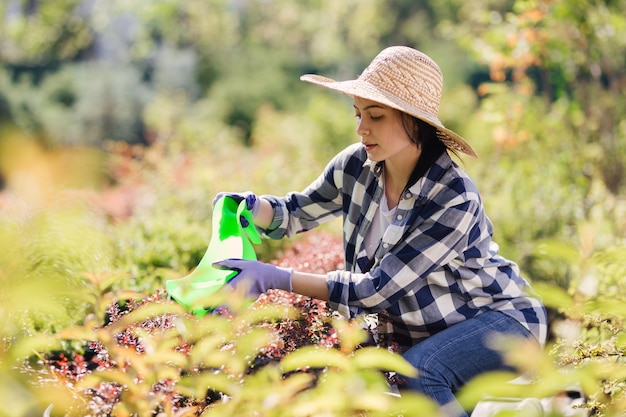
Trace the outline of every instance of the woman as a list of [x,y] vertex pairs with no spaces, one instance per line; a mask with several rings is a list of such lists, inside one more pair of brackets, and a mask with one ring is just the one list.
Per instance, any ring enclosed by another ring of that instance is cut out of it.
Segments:
[[407,379],[406,388],[419,391],[436,401],[449,416],[465,416],[454,395],[463,384],[480,373],[506,367],[500,355],[489,347],[487,339],[496,333],[529,339],[543,345],[546,335],[546,317],[544,308],[520,274],[516,264],[498,255],[498,247],[492,240],[492,225],[486,215],[476,186],[463,170],[450,158],[449,152],[459,152],[476,157],[475,151],[461,136],[443,126],[438,117],[443,80],[439,67],[426,55],[412,48],[399,46],[384,49],[356,80],[338,82],[318,75],[304,75],[301,79],[352,96],[360,142],[350,146],[333,158],[319,178],[303,191],[290,193],[284,197],[226,193],[240,201],[245,199],[253,213],[255,225],[268,237],[278,239],[308,230],[342,214],[346,270],[320,274],[305,273],[260,262],[230,259],[217,262],[216,267],[239,271],[231,283],[234,287],[246,280],[255,296],[271,288],[287,290],[326,301],[347,318],[366,313],[377,313],[379,318],[378,342],[398,345],[406,359],[418,369],[419,377]]

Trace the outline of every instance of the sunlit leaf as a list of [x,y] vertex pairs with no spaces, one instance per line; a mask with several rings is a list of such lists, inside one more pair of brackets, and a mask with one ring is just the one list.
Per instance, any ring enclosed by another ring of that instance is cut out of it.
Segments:
[[291,307],[279,305],[264,305],[260,308],[248,309],[241,314],[238,318],[239,321],[248,325],[253,325],[260,322],[269,321],[278,321],[297,317],[297,311]]
[[219,361],[224,361],[226,357],[233,356],[229,353],[223,352],[223,347],[226,342],[225,337],[220,334],[215,334],[217,335],[208,336],[201,339],[196,342],[191,351],[190,360],[192,364],[201,364],[201,363],[214,365],[220,365]]
[[283,381],[281,384],[281,389],[284,391],[294,395],[310,387],[314,379],[314,375],[310,374],[302,373],[294,373],[283,379]]
[[110,370],[96,371],[86,376],[75,384],[78,389],[91,388],[98,386],[101,382],[113,382],[123,386],[129,386],[134,384],[132,376],[117,369],[108,369]]
[[540,295],[544,304],[557,310],[570,308],[575,304],[572,298],[564,289],[552,284],[545,282],[534,282],[532,286],[535,291]]
[[217,351],[212,351],[206,356],[197,361],[193,362],[204,369],[218,369],[229,373],[238,374],[242,372],[245,367],[238,358],[235,357],[232,351],[221,350]]
[[117,302],[124,301],[131,299],[143,299],[147,295],[136,291],[128,290],[117,290],[115,291],[107,292],[102,295],[102,299],[108,304],[112,304]]
[[242,358],[245,358],[253,356],[257,354],[261,348],[268,345],[271,341],[272,337],[265,329],[255,328],[236,338],[235,337],[234,343],[236,347],[237,354]]
[[185,340],[191,343],[210,335],[216,335],[224,340],[226,335],[230,333],[233,324],[227,319],[223,317],[214,315],[206,315],[200,319],[196,318],[191,318],[187,316],[181,315],[175,318],[175,326],[178,331]]
[[110,328],[112,332],[119,332],[132,325],[138,323],[155,316],[170,314],[184,314],[185,312],[182,306],[175,305],[170,303],[150,303],[141,306],[135,310],[125,315],[119,320],[112,324]]
[[387,410],[387,415],[392,416],[435,417],[442,417],[443,415],[438,405],[434,403],[431,399],[417,393],[403,392],[399,398],[394,398]]
[[145,355],[142,355],[133,348],[125,346],[119,346],[109,346],[108,351],[112,358],[119,364],[126,364],[127,361],[130,365],[131,372],[145,377],[149,372],[149,368],[145,360]]
[[67,328],[61,330],[55,334],[56,338],[63,340],[72,340],[93,341],[98,339],[97,333],[95,330],[81,326],[75,326],[77,327]]
[[364,369],[377,369],[396,372],[406,376],[413,377],[417,376],[417,370],[401,356],[393,353],[385,349],[372,347],[365,347],[367,348],[358,349],[354,354],[353,363],[357,368]]
[[156,374],[155,376],[156,380],[168,381],[178,381],[181,376],[181,368],[171,367],[165,367],[161,366],[156,369]]
[[601,299],[589,300],[584,303],[581,310],[590,313],[600,314],[606,317],[619,317],[626,320],[626,304],[623,300],[610,299]]
[[580,258],[580,252],[574,245],[563,241],[545,239],[535,245],[535,252],[537,256],[546,257],[565,262],[569,264],[575,264]]
[[373,392],[361,391],[363,392],[354,393],[350,396],[354,409],[360,411],[366,411],[370,412],[377,411],[384,411],[388,409],[393,399],[391,396],[382,392]]
[[7,352],[7,358],[18,359],[37,353],[45,352],[57,349],[61,346],[59,340],[52,336],[39,334],[29,337],[18,339]]
[[188,395],[197,398],[204,398],[208,390],[224,393],[230,395],[237,393],[240,389],[239,383],[224,373],[212,372],[207,371],[202,373],[186,376],[181,378],[175,387],[174,390],[184,395]]
[[341,369],[346,369],[350,368],[350,360],[340,352],[334,349],[327,349],[315,346],[305,346],[285,356],[280,362],[282,369],[286,372],[294,371],[300,369],[316,368],[335,367]]
[[31,280],[29,281],[15,282],[11,282],[7,290],[11,297],[4,301],[3,308],[11,307],[11,311],[18,311],[23,315],[25,310],[31,313],[36,312],[40,314],[48,314],[55,317],[62,317],[66,312],[64,306],[58,303],[50,303],[51,298],[65,295],[69,291],[66,285],[56,285],[52,282],[43,282]]
[[169,366],[175,365],[181,367],[185,367],[187,360],[186,356],[179,352],[173,351],[158,351],[145,355],[145,365],[153,365],[166,364]]
[[9,374],[3,376],[0,380],[0,415],[4,416],[19,415],[27,415],[27,413],[36,399],[33,394],[26,389],[21,382],[14,380],[14,375]]
[[352,352],[356,347],[367,340],[367,332],[361,326],[360,322],[350,322],[340,319],[333,319],[333,326],[337,331],[337,332],[342,350],[346,352]]
[[[324,395],[324,392],[318,393],[312,392],[311,395],[303,395],[298,397],[296,402],[289,407],[290,411],[294,417],[301,417],[320,415],[337,415],[346,408],[346,403],[349,402],[344,395]],[[334,394],[342,392],[339,389]],[[323,401],[319,400],[323,397]]]
[[512,383],[518,376],[512,372],[507,372],[502,371],[498,372],[491,372],[480,375],[472,380],[462,388],[457,396],[458,400],[465,408],[470,409],[477,403],[487,397],[516,397],[521,398],[525,396],[525,389],[524,385]]

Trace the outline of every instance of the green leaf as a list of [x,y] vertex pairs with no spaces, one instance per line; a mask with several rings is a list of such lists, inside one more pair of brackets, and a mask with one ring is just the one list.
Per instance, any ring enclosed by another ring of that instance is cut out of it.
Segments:
[[61,330],[55,334],[55,338],[62,340],[72,340],[91,341],[98,340],[97,332],[93,329],[80,326],[68,328]]
[[200,319],[190,316],[182,315],[175,318],[175,326],[179,333],[187,342],[192,343],[211,335],[211,336],[215,335],[225,341],[225,336],[231,332],[232,324],[229,320],[223,317],[214,315],[205,315]]
[[626,304],[622,300],[608,299],[598,299],[596,300],[592,300],[586,301],[583,305],[583,311],[590,313],[598,313],[606,317],[619,317],[626,320]]
[[230,395],[236,394],[240,389],[239,383],[224,373],[203,372],[203,373],[183,377],[174,388],[175,391],[185,395],[197,398],[205,398],[208,389]]
[[33,354],[33,352],[46,352],[60,347],[60,342],[57,338],[45,335],[37,334],[32,336],[20,339],[13,345],[11,347],[7,353],[8,357],[17,359],[29,355]]
[[535,248],[535,255],[539,257],[549,258],[566,262],[568,264],[576,264],[580,259],[580,253],[576,246],[570,243],[561,241],[554,239],[545,239],[538,243]]
[[294,395],[302,391],[311,386],[315,375],[303,373],[295,373],[292,374],[281,382],[281,390],[292,393]]
[[210,362],[208,363],[216,363],[211,360],[215,355],[226,355],[231,356],[231,354],[222,352],[221,351],[226,341],[225,337],[220,334],[215,334],[217,335],[208,336],[201,339],[196,342],[191,351],[190,358],[191,363],[195,365],[197,364]]
[[192,362],[203,368],[216,369],[221,369],[234,374],[242,373],[245,366],[236,358],[235,358],[232,351],[220,350],[222,351],[216,351],[210,352],[207,356],[202,358],[196,362]]
[[264,305],[260,308],[251,308],[246,310],[239,316],[239,320],[243,323],[245,323],[251,326],[255,324],[268,321],[273,322],[288,319],[296,318],[298,313],[295,308],[281,305]]
[[102,300],[107,304],[111,304],[122,301],[123,302],[130,299],[139,300],[145,298],[145,294],[136,291],[130,290],[118,290],[114,291],[108,292],[102,294]]
[[480,401],[487,397],[524,397],[525,385],[510,383],[518,376],[512,372],[497,371],[483,374],[473,379],[461,389],[457,397],[460,403],[467,409],[471,409]]
[[574,304],[573,298],[564,289],[552,284],[545,282],[534,282],[532,285],[533,288],[542,298],[543,303],[547,306],[560,310],[565,310],[571,308]]
[[298,349],[284,357],[280,362],[282,369],[286,372],[295,371],[300,369],[334,367],[345,370],[350,369],[350,361],[347,357],[337,350],[333,349],[328,349],[315,346],[307,346]]
[[438,405],[425,396],[417,393],[403,392],[399,398],[394,398],[386,412],[385,416],[395,416],[432,417],[440,415],[440,409]]
[[358,350],[354,353],[353,364],[360,369],[377,369],[396,372],[406,376],[413,377],[417,376],[417,370],[401,356],[385,349],[374,347],[367,347]]
[[174,367],[160,367],[156,372],[156,380],[160,380],[162,381],[166,380],[177,381],[181,378],[181,369]]
[[113,285],[117,282],[121,281],[124,277],[124,275],[118,274],[112,274],[107,276],[106,276],[101,280],[97,282],[98,289],[101,293],[105,293],[106,291],[110,290]]
[[185,312],[184,307],[176,305],[172,303],[150,303],[141,306],[135,310],[124,316],[118,321],[111,325],[111,332],[119,332],[129,327],[134,324],[139,323],[156,316],[168,314],[184,314]]
[[355,351],[356,347],[367,340],[367,333],[360,322],[354,321],[347,321],[343,319],[333,319],[332,324],[336,330],[343,351],[348,352]]
[[77,389],[92,388],[97,386],[103,382],[114,382],[122,386],[132,386],[134,383],[133,377],[129,374],[125,373],[118,369],[109,369],[102,371],[95,371],[76,383]]
[[267,330],[256,328],[236,338],[234,341],[236,347],[236,351],[239,356],[243,358],[253,355],[256,355],[262,348],[266,346],[272,341],[272,337]]
[[187,363],[187,357],[183,354],[179,352],[173,351],[157,351],[144,355],[144,360],[145,364],[150,365],[157,365],[161,364],[174,365],[181,367],[185,367]]

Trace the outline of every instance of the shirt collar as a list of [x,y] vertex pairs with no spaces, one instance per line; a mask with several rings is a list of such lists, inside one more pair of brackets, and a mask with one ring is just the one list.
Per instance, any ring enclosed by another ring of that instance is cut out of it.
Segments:
[[375,177],[376,176],[378,179],[382,175],[384,163],[382,161],[378,162],[373,161],[368,158],[369,159],[366,159],[363,165],[364,167],[368,167]]
[[[447,152],[443,152],[442,154],[416,183],[406,190],[417,197],[418,201],[425,201],[435,185],[442,177],[448,169],[454,166],[454,162],[453,161]],[[363,165],[364,167],[368,167],[374,175],[378,178],[382,175],[384,163],[382,161],[378,162],[375,162],[367,158]]]
[[421,202],[425,201],[435,186],[441,179],[447,170],[454,166],[454,163],[447,152],[444,152],[433,164],[419,180],[408,189],[408,191],[417,196],[417,200]]

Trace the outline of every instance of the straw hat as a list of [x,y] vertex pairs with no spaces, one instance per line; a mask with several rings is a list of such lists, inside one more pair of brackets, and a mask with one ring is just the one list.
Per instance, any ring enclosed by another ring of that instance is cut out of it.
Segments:
[[437,129],[439,139],[449,148],[464,153],[473,157],[477,157],[476,152],[460,135],[446,128],[438,118],[438,114],[443,84],[442,72],[436,63],[429,57],[423,53],[410,47],[400,46],[388,47],[380,52],[357,79],[345,81],[337,81],[321,76],[313,74],[302,75],[301,80],[326,87],[346,94],[374,101],[391,107],[414,116],[431,125]]

